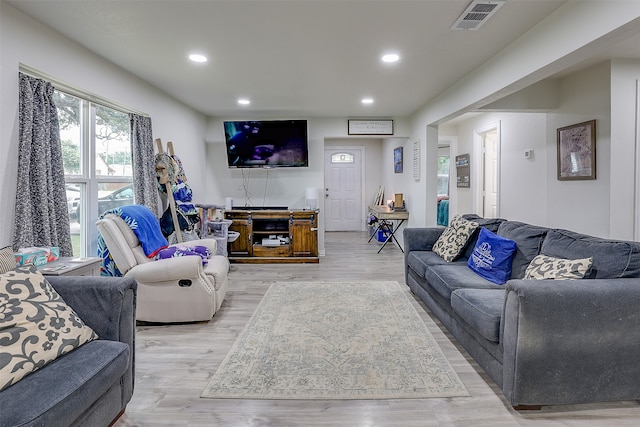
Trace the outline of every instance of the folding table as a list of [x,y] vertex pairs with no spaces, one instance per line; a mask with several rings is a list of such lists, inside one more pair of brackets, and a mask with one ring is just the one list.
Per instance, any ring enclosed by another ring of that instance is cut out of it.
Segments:
[[[396,240],[395,234],[400,228],[403,223],[409,218],[409,213],[405,210],[395,210],[383,205],[370,205],[369,208],[370,214],[378,219],[378,225],[372,236],[369,238],[369,243],[379,230],[386,226],[389,231],[385,231],[387,237],[378,251],[378,254],[383,249],[390,240],[395,241],[400,250],[404,253],[404,251],[397,239]],[[399,221],[395,228],[392,221]]]

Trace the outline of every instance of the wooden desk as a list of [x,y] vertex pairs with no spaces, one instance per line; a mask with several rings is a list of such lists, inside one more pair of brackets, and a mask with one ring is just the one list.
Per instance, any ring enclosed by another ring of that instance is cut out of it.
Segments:
[[[387,226],[388,230],[388,235],[378,252],[379,253],[390,240],[394,241],[403,253],[405,252],[395,237],[396,231],[400,230],[400,226],[410,217],[408,211],[395,211],[384,205],[370,205],[369,208],[370,213],[378,219],[378,225],[372,236],[369,238],[369,243],[376,234],[382,227]],[[394,228],[392,221],[399,221],[397,225]]]

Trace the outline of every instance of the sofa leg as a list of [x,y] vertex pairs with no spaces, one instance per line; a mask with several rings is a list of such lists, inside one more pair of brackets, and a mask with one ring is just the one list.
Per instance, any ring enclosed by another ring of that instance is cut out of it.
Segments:
[[535,410],[540,410],[542,407],[542,405],[516,405],[512,408],[518,411]]
[[116,416],[111,422],[108,427],[111,427],[116,424],[116,423],[119,419],[125,412],[126,408],[123,408]]

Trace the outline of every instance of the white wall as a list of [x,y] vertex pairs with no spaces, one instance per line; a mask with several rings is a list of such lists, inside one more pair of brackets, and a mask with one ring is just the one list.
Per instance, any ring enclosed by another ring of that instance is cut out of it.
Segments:
[[610,234],[612,238],[640,240],[640,210],[638,204],[640,200],[638,177],[636,169],[640,163],[639,155],[640,121],[639,103],[640,97],[640,60],[616,60],[611,63],[611,107],[610,166],[610,204],[609,208],[610,222]]
[[[269,171],[267,184],[267,170],[252,169],[250,173],[249,189],[253,195],[252,200],[254,206],[269,205],[286,205],[292,208],[304,208],[305,192],[306,187],[324,188],[324,144],[339,145],[363,145],[367,146],[379,144],[379,137],[363,136],[351,136],[347,134],[347,118],[309,118],[287,117],[287,119],[307,119],[308,126],[309,168],[283,168]],[[223,124],[224,120],[260,120],[262,117],[222,118],[209,118],[206,136],[207,164],[206,177],[209,187],[208,195],[210,199],[209,203],[218,203],[223,204],[225,197],[231,196],[242,206],[246,201],[244,196],[242,170],[228,168],[225,147]],[[378,152],[374,150],[371,154],[367,153],[367,186],[365,190],[365,197],[373,198],[378,185],[384,184],[379,179],[384,177],[376,174],[372,168],[379,168],[379,158],[371,156]],[[394,118],[394,135],[405,136],[409,133],[408,120],[399,118]],[[245,171],[245,178],[250,172]],[[370,189],[373,184],[374,190]]]
[[[379,185],[385,185],[385,178],[380,171],[380,160],[385,161],[380,146],[378,137],[347,135],[347,118],[319,118],[287,117],[287,119],[307,119],[308,127],[309,167],[304,168],[256,169],[228,169],[223,124],[224,120],[260,120],[262,117],[233,117],[223,118],[215,117],[209,119],[206,136],[207,166],[204,175],[208,185],[208,200],[202,203],[224,204],[225,197],[233,197],[235,205],[244,205],[247,201],[245,195],[245,184],[251,196],[250,205],[254,206],[273,205],[283,205],[293,209],[304,207],[306,187],[313,187],[322,190],[324,186],[324,145],[365,145],[367,149],[365,164],[365,202],[372,200]],[[394,135],[407,135],[409,128],[407,119],[394,118]],[[319,223],[319,252],[324,255],[324,219],[321,208]],[[392,160],[389,166],[392,170]]]
[[[458,138],[456,155],[471,154],[471,188],[456,188],[456,178],[455,159],[452,157],[451,197],[450,215],[469,213],[481,213],[482,209],[474,199],[482,187],[478,172],[481,168],[481,154],[474,141],[477,133],[494,125],[499,126],[501,139],[500,163],[499,216],[510,219],[542,225],[546,220],[546,198],[545,194],[547,161],[546,156],[546,124],[545,115],[541,113],[482,113],[457,124],[454,128],[446,127],[442,129],[448,135],[455,131]],[[534,157],[529,160],[524,158],[524,149],[534,149]]]
[[206,183],[203,179],[206,163],[204,137],[206,129],[206,118],[141,80],[28,17],[5,3],[1,3],[0,26],[0,166],[3,184],[0,188],[0,200],[4,201],[1,208],[0,245],[11,244],[13,237],[14,205],[16,186],[18,147],[18,72],[20,62],[70,85],[132,109],[146,113],[152,118],[154,137],[167,141],[172,140],[178,155],[182,161],[195,197],[206,192]]
[[[385,187],[385,200],[392,200],[395,193],[402,193],[408,208],[413,202],[408,194],[405,195],[407,185],[412,181],[413,173],[412,156],[413,144],[406,138],[388,138],[383,141],[383,160],[380,166],[384,177]],[[394,152],[396,148],[403,148],[403,171],[397,174],[394,169]]]
[[[610,145],[611,141],[610,102],[610,65],[606,63],[572,75],[559,81],[559,107],[547,115],[547,131],[546,135],[547,147],[547,218],[546,225],[563,228],[598,236],[609,237],[610,173]],[[557,181],[557,129],[565,126],[596,119],[596,159],[597,179],[581,181]]]
[[[619,238],[632,238],[638,216],[635,212],[636,93],[640,70],[640,62],[619,60],[613,62],[609,78],[603,69],[562,82],[563,103],[555,112],[544,116],[546,134],[538,140],[532,138],[539,132],[540,116],[499,116],[504,142],[503,149],[501,214],[518,216],[527,221],[552,224]],[[221,118],[206,118],[132,75],[32,20],[5,3],[0,3],[0,150],[3,184],[0,188],[0,199],[10,202],[3,205],[0,244],[10,244],[13,228],[17,150],[17,76],[19,63],[23,63],[64,82],[152,116],[155,137],[173,141],[186,169],[196,202],[221,204],[226,196],[243,199],[241,172],[227,169]],[[410,211],[410,226],[435,225],[438,124],[465,111],[486,105],[587,58],[586,48],[610,42],[625,31],[623,26],[640,15],[640,2],[587,2],[569,2],[475,72],[424,106],[408,120],[394,119],[395,136],[383,141],[380,169],[387,193],[403,192]],[[252,171],[249,190],[253,193],[253,202],[301,207],[304,202],[305,187],[323,187],[323,152],[325,140],[334,138],[359,139],[347,135],[347,118],[309,119],[310,166],[301,170],[270,170],[268,181],[265,171]],[[598,180],[594,182],[570,183],[555,181],[555,128],[572,123],[582,117],[598,119]],[[400,145],[395,137],[405,138],[405,173],[393,175],[392,162],[393,148]],[[416,181],[408,164],[413,141],[420,142],[420,179]],[[548,193],[544,215],[539,209],[529,209],[533,198],[541,200],[540,187]],[[533,196],[526,200],[520,182],[530,179],[537,183],[527,193]],[[535,148],[534,161],[523,161],[523,148]],[[602,201],[586,206],[594,194]],[[610,78],[610,91],[600,84]],[[613,118],[607,121],[609,104]],[[456,208],[461,211],[468,207],[463,203]],[[464,153],[464,147],[458,147],[457,153]],[[568,33],[566,28],[580,28]],[[517,169],[517,176],[513,176],[511,169]],[[581,197],[573,195],[587,192]]]
[[[402,191],[410,213],[408,223],[408,227],[436,226],[437,196],[437,158],[439,138],[438,137],[438,126],[429,126],[422,123],[420,118],[413,117],[412,122],[411,136],[404,142],[405,154],[405,172],[401,175]],[[413,156],[413,143],[418,142],[419,148],[418,162],[419,174],[418,180],[414,178],[412,162]],[[392,157],[393,148],[389,144],[385,150]]]
[[[478,172],[481,167],[481,154],[474,136],[480,131],[497,123],[501,134],[499,215],[504,218],[546,226],[565,228],[588,234],[609,237],[609,190],[611,186],[610,177],[610,84],[609,64],[605,63],[571,75],[557,81],[558,93],[553,100],[558,106],[548,113],[536,113],[496,112],[475,114],[453,126],[443,126],[441,131],[448,135],[455,133],[458,139],[457,154],[471,153],[472,180],[470,189],[452,187],[452,197],[456,202],[456,211],[450,211],[450,215],[482,211],[475,199],[481,188]],[[593,119],[596,120],[597,179],[585,181],[557,181],[557,128]],[[533,159],[526,159],[523,152],[528,149],[534,149]],[[455,182],[455,169],[451,182]]]
[[[421,144],[421,157],[424,162],[420,182],[410,187],[412,197],[426,196],[409,223],[418,226],[434,224],[436,184],[435,159],[437,155],[438,134],[437,126],[466,112],[473,111],[519,91],[589,58],[593,49],[605,49],[618,38],[624,38],[627,24],[640,17],[640,2],[594,1],[585,2],[572,1],[565,4],[472,73],[445,90],[437,97],[426,104],[411,117],[411,129],[410,140],[419,140]],[[635,110],[635,104],[616,96],[612,102],[619,104],[619,108]],[[615,235],[625,235],[632,226],[628,217],[624,222],[615,226],[621,228]],[[630,196],[626,183],[624,192],[615,198],[620,201]],[[631,85],[628,79],[623,84],[629,91]],[[597,229],[598,233],[607,232],[605,227]],[[622,151],[617,157],[625,156]],[[618,181],[629,177],[621,176]],[[588,92],[590,87],[583,87]],[[465,208],[459,205],[458,210]]]
[[[74,87],[124,106],[147,114],[152,118],[154,138],[161,138],[163,142],[173,141],[176,153],[182,159],[196,203],[223,204],[225,197],[232,196],[239,204],[244,204],[244,190],[240,188],[246,181],[254,204],[286,205],[295,208],[303,207],[306,187],[322,188],[324,184],[323,157],[325,139],[343,138],[358,144],[370,137],[348,136],[347,131],[347,118],[309,119],[309,167],[298,169],[259,170],[245,171],[251,177],[245,181],[240,170],[231,170],[227,167],[221,118],[208,118],[168,96],[158,89],[89,51],[76,43],[42,25],[5,3],[1,3],[0,46],[1,58],[0,77],[0,150],[3,184],[0,188],[0,198],[11,202],[3,204],[0,244],[10,244],[12,240],[14,213],[12,200],[15,200],[18,126],[18,70],[21,63]],[[394,118],[394,134],[404,136],[410,133],[407,119]],[[372,172],[370,177],[376,181],[375,188],[383,182]],[[379,166],[367,163],[368,168]]]

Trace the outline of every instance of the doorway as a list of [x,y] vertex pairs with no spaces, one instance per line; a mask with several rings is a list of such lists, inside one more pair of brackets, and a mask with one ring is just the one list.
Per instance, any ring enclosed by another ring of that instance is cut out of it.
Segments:
[[482,151],[481,198],[481,213],[484,218],[495,218],[499,216],[499,161],[500,141],[498,127],[496,126],[479,133]]
[[362,163],[364,147],[331,147],[325,149],[325,174],[324,205],[325,231],[363,231],[364,216],[362,194]]
[[450,164],[451,150],[448,143],[440,141],[438,146],[437,169],[437,205],[436,224],[439,226],[447,226],[449,223],[449,214],[450,208],[449,204],[450,188]]

